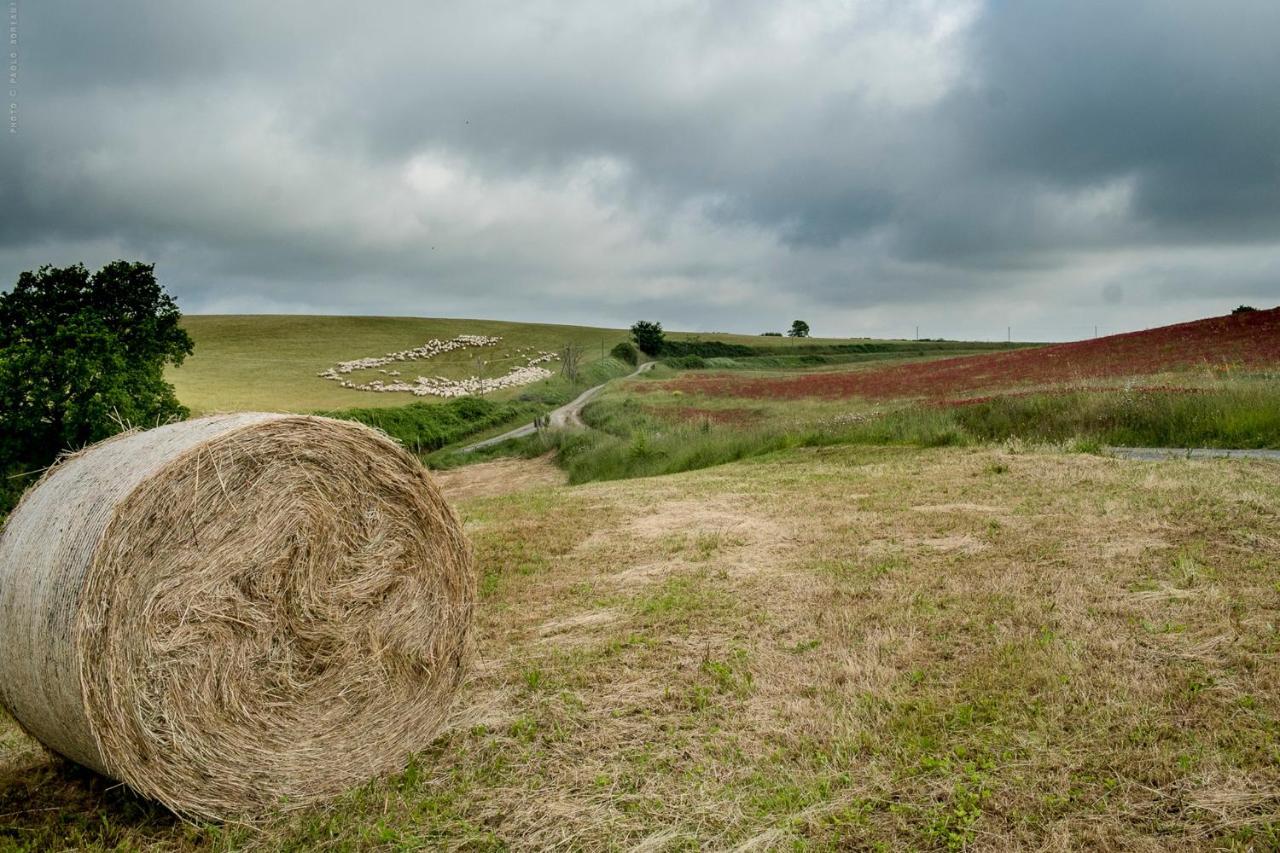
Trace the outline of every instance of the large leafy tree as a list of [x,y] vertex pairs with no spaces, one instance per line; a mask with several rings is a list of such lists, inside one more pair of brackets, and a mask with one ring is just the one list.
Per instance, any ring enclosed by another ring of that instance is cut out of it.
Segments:
[[184,417],[187,413],[162,375],[166,363],[180,364],[193,350],[192,340],[180,326],[180,310],[156,280],[153,265],[115,261],[91,275],[82,264],[61,268],[49,266],[21,274],[13,290],[0,295],[0,472],[42,467],[53,461],[59,453],[108,437],[128,425],[144,426]]
[[800,320],[794,320],[787,334],[789,337],[798,338],[808,337],[810,333],[810,328],[806,321]]
[[661,323],[641,320],[635,323],[630,329],[632,337],[637,347],[646,354],[652,356],[657,356],[661,351],[665,336]]

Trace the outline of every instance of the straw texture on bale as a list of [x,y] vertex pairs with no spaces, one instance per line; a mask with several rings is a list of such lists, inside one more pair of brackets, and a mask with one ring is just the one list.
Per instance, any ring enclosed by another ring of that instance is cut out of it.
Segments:
[[239,817],[315,802],[402,766],[409,754],[428,745],[461,682],[475,593],[469,554],[459,523],[418,461],[385,436],[361,425],[315,417],[246,413],[207,417],[116,437],[65,459],[28,492],[0,534],[0,702],[29,733],[65,757],[126,783],[182,814],[216,818]]

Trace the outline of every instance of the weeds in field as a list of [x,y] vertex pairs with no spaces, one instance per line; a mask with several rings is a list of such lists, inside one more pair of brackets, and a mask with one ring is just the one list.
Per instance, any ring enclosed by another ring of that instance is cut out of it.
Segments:
[[1098,452],[1108,446],[1280,448],[1280,382],[1270,377],[1242,377],[1191,392],[1116,389],[989,397],[973,403],[946,405],[915,404],[864,414],[789,418],[786,404],[756,409],[753,418],[738,417],[744,410],[690,408],[682,395],[676,405],[656,405],[620,394],[596,401],[583,413],[591,432],[546,434],[494,452],[539,455],[554,448],[572,483],[661,475],[703,468],[796,447],[814,447],[847,444],[940,447],[1018,442],[1030,445],[1052,445],[1076,452]]
[[1280,382],[1273,378],[1245,378],[1206,388],[1067,392],[991,398],[977,403],[952,407],[947,411],[966,434],[980,441],[997,441],[1012,437],[1049,443],[1088,441],[1115,446],[1280,448]]

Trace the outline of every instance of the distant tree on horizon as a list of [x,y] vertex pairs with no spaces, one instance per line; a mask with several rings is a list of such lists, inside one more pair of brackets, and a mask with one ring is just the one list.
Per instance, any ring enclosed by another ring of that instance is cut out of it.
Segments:
[[804,320],[794,320],[787,334],[789,337],[798,338],[802,338],[809,337],[810,331],[809,325]]
[[1256,307],[1242,304],[1233,310],[1231,314],[1235,315],[1257,311]]
[[641,351],[650,356],[657,356],[661,351],[665,336],[661,323],[641,320],[636,322],[630,329],[632,337],[636,345]]

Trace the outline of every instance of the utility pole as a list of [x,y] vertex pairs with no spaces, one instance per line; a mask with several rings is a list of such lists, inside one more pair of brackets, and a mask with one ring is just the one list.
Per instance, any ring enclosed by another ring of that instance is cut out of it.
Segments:
[[919,327],[917,324],[915,327],[915,339],[918,343],[919,339]]
[[1007,343],[1011,343],[1011,326],[1007,326]]

